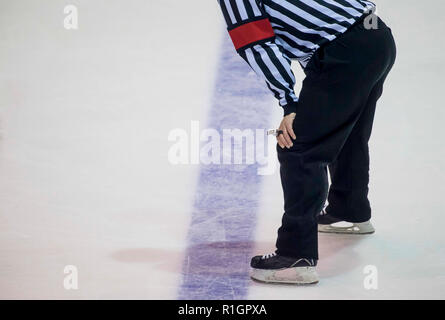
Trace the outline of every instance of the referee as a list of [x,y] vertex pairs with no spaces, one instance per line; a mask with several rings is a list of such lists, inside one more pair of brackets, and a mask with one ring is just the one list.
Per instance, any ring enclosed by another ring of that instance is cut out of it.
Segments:
[[[376,104],[382,93],[384,82],[395,61],[396,47],[390,28],[374,14],[376,5],[366,0],[218,0],[236,51],[264,81],[284,111],[277,135],[277,148],[284,199],[284,212],[278,234],[275,252],[251,258],[251,277],[259,281],[304,284],[317,283],[318,232],[369,234],[375,232],[371,222],[371,208],[368,199],[369,167],[369,153],[368,142],[371,135]],[[294,92],[295,78],[291,68],[292,61],[298,61],[306,75],[299,96]],[[336,223],[343,221],[350,222],[350,227],[339,227]],[[327,170],[329,170],[332,183],[328,186]],[[322,210],[327,198],[329,204],[326,210]]]

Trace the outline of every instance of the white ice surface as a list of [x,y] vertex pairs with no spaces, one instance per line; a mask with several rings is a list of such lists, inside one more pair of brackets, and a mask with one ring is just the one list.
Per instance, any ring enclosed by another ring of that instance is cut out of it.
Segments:
[[[79,29],[68,31],[63,26],[65,2],[21,1],[0,1],[0,298],[176,298],[192,198],[195,183],[197,166],[171,166],[167,160],[169,130],[176,128],[190,129],[190,120],[206,120],[219,46],[221,27],[216,4],[207,0],[185,2],[173,0],[153,1],[71,1],[79,9]],[[64,265],[77,265],[79,273],[79,290],[68,291],[63,289]],[[197,15],[194,6],[199,5],[201,10]]]
[[[171,166],[167,160],[169,130],[176,128],[189,129],[191,119],[206,122],[215,76],[222,25],[216,1],[202,0],[125,1],[121,0],[70,1],[79,8],[79,30],[69,31],[63,28],[63,3],[42,1],[6,0],[0,2],[0,298],[100,298],[175,299],[177,294],[198,166]],[[310,288],[250,284],[248,299],[328,299],[445,298],[444,176],[443,78],[445,66],[443,61],[444,3],[440,0],[376,0],[380,15],[392,28],[398,44],[398,60],[388,80],[385,93],[378,106],[371,146],[371,198],[377,234],[363,237],[320,235],[320,284]],[[256,237],[258,254],[272,250],[281,216],[282,200],[278,173],[264,178]],[[66,291],[63,287],[64,265],[77,265],[79,272],[79,290]],[[378,267],[379,290],[365,290],[363,269],[367,264]],[[275,109],[271,127],[278,123],[281,113],[274,104]]]

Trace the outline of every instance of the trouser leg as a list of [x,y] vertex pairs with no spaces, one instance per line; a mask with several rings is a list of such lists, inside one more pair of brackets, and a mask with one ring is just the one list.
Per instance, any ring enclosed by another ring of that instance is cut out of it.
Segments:
[[[331,180],[331,184],[328,195],[328,206],[325,211],[332,216],[341,219],[345,221],[357,223],[367,221],[371,218],[371,208],[368,197],[369,171],[370,160],[368,143],[371,135],[375,112],[377,103],[383,92],[383,87],[386,79],[394,64],[396,56],[396,48],[391,34],[388,38],[388,61],[387,66],[382,76],[373,87],[365,105],[363,111],[336,159],[328,165]],[[387,28],[381,20],[382,28]]]
[[329,189],[327,213],[333,216],[349,222],[361,222],[368,221],[371,217],[371,209],[368,197],[369,171],[369,149],[368,142],[370,138],[377,101],[382,94],[384,78],[374,87],[361,115],[335,161],[329,164],[329,171],[331,179],[331,185]]
[[293,125],[297,138],[290,149],[283,149],[277,145],[278,156],[280,164],[280,173],[284,197],[284,213],[281,226],[278,231],[278,238],[276,244],[278,254],[307,258],[318,259],[317,226],[316,216],[322,208],[326,199],[328,190],[327,165],[334,160],[350,133],[360,114],[361,94],[350,99],[351,92],[344,91],[340,92],[337,87],[321,87],[311,82],[310,74],[304,84],[300,96],[300,104]]
[[[297,138],[290,149],[277,148],[280,165],[280,173],[284,196],[284,213],[276,244],[278,254],[297,257],[318,259],[317,228],[316,217],[326,200],[328,183],[327,184],[326,166],[337,160],[355,127],[363,116],[362,132],[370,132],[376,101],[382,92],[378,82],[384,78],[394,62],[395,56],[393,39],[388,29],[368,31],[358,24],[354,29],[324,48],[320,49],[305,70],[307,76],[303,83],[299,104],[293,126]],[[359,145],[366,148],[362,153],[367,154],[367,144],[369,137]],[[364,176],[360,185],[367,184],[368,177]],[[352,148],[357,135],[346,148]],[[368,161],[365,156],[361,166],[365,166]],[[370,109],[365,109],[369,103]]]
[[278,231],[278,237],[276,245],[277,249],[277,253],[287,256],[293,256],[301,258],[318,259],[318,242],[316,213],[321,210],[327,195],[328,186],[326,166],[324,166],[320,163],[307,163],[302,156],[295,152],[281,149],[278,145],[278,152],[280,164],[280,173],[284,196],[285,212],[282,218],[282,224]]

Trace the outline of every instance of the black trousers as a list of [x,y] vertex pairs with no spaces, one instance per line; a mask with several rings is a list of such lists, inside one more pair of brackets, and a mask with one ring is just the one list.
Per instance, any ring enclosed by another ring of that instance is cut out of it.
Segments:
[[[369,154],[368,143],[371,133],[377,100],[381,97],[384,82],[395,61],[396,53],[395,43],[390,29],[379,19],[377,29],[367,29],[362,22],[357,24],[333,41],[317,50],[305,69],[306,77],[303,83],[293,128],[297,137],[290,149],[277,147],[284,198],[284,213],[276,244],[278,254],[302,258],[318,259],[318,237],[316,217],[322,209],[327,197],[329,203],[327,210],[329,214],[350,222],[363,222],[370,219],[371,210],[367,195],[369,179]],[[327,174],[329,168],[332,183],[329,189]]]

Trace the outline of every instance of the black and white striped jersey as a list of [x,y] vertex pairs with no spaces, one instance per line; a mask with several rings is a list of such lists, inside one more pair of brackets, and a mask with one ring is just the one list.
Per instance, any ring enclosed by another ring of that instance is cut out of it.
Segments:
[[304,69],[308,62],[319,47],[325,43],[334,40],[339,34],[343,33],[361,17],[375,8],[375,4],[369,1],[361,0],[218,0],[228,27],[228,30],[237,51],[256,73],[260,77],[265,80],[268,87],[272,91],[287,114],[295,111],[297,106],[298,98],[294,91],[295,78],[291,68],[291,60],[297,60]]

